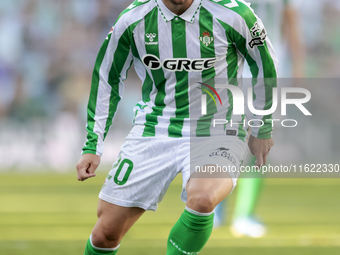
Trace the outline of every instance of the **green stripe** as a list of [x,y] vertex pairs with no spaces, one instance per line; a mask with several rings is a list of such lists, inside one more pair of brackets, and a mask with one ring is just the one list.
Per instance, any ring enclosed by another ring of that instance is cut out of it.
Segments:
[[237,73],[238,75],[238,56],[237,49],[233,43],[232,41],[228,40],[228,49],[226,59],[227,63],[228,83],[232,85],[238,86]]
[[[236,43],[238,49],[246,59],[250,67],[250,70],[252,74],[253,78],[258,78],[259,69],[254,59],[249,55],[246,47],[247,45],[246,39],[240,34],[232,27],[220,20],[218,20],[220,24],[224,27],[227,33],[227,37],[229,37],[232,41]],[[242,2],[236,1],[238,3],[238,7],[228,8],[233,11],[240,15],[246,22],[248,29],[252,28],[257,20],[254,14],[250,8]],[[231,0],[226,0],[216,3],[226,8],[225,4],[231,3]],[[256,84],[257,80],[253,79],[253,85]]]
[[[184,122],[184,118],[188,118],[189,114],[188,79],[188,72],[184,70],[175,72],[176,77],[175,94],[175,100],[176,106],[175,117],[170,117],[170,124],[168,129],[169,137],[182,137],[182,131]],[[186,22],[180,18],[176,18],[171,21],[172,36],[173,58],[187,58],[186,43]]]
[[[264,46],[258,46],[258,50],[259,50],[262,61],[263,69],[263,74],[265,78],[265,95],[266,101],[265,105],[264,110],[270,109],[272,102],[272,88],[277,86],[276,76],[276,72],[273,60],[268,50],[266,42],[264,42]],[[246,40],[235,30],[227,24],[219,20],[220,24],[225,28],[227,35],[231,37],[230,39],[236,42],[236,45],[239,51],[245,56],[250,68],[253,77],[252,82],[253,86],[257,85],[258,80],[257,80],[259,73],[259,69],[255,61],[250,56],[246,48]],[[272,129],[271,123],[267,123],[262,127],[261,127],[258,134],[258,138],[270,138]],[[267,115],[262,118],[263,122],[264,121],[271,118],[271,115]],[[253,100],[256,100],[255,92],[253,92]]]
[[[234,28],[220,20],[217,21],[222,25],[226,32],[227,39],[230,44],[228,45],[233,45],[233,43],[235,43],[238,51],[244,56],[250,68],[251,73],[253,78],[252,79],[252,84],[254,87],[257,83],[257,79],[259,74],[259,68],[256,62],[250,55],[246,47],[247,43],[246,39],[234,29]],[[233,74],[228,72],[228,77],[233,77]],[[256,97],[256,96],[254,92],[253,93],[253,98],[255,101]],[[228,48],[228,53],[229,51],[229,46]]]
[[153,82],[149,74],[146,69],[146,76],[142,86],[142,100],[145,102],[149,102],[150,100],[150,94],[152,90],[153,84]]
[[[246,131],[244,127],[243,128],[243,124],[239,125],[238,131],[238,135],[237,135],[239,139],[242,139],[240,140],[245,141],[246,133]],[[245,114],[244,116],[243,114],[241,123],[243,123],[243,122],[245,119]]]
[[[267,46],[265,42],[263,46],[256,46],[260,52],[261,56],[261,59],[266,61],[262,61],[263,65],[264,73],[264,78],[277,78],[275,67],[273,63],[273,59],[271,57]],[[247,6],[244,3],[237,1],[239,5],[240,6],[232,8],[232,10],[239,14],[245,21],[247,25],[249,30],[252,28],[257,21],[257,19],[252,10]],[[247,44],[242,42],[242,45],[237,44],[238,48],[242,53],[245,57],[246,56],[250,54],[243,54],[247,52],[245,48]],[[248,64],[252,67],[253,63],[254,62],[252,62]],[[234,36],[238,34],[235,30],[236,33],[233,33]],[[237,43],[239,41],[235,40],[233,40]]]
[[[119,84],[121,80],[121,75],[124,66],[127,60],[127,58],[130,52],[130,47],[131,43],[130,43],[134,29],[140,21],[137,21],[131,25],[127,28],[119,39],[118,42],[117,48],[113,56],[113,60],[109,74],[108,82],[112,88],[110,97],[109,112],[107,120],[105,129],[104,138],[105,139],[109,129],[112,124],[113,118],[117,109],[118,104],[121,99],[119,91]],[[131,66],[132,60],[131,61],[129,67],[126,71],[126,73]]]
[[[229,105],[228,110],[226,116],[226,120],[230,123],[232,115],[233,107],[233,98],[232,94],[230,90],[228,90],[228,99]],[[226,123],[224,126],[224,130],[226,130]]]
[[87,140],[83,149],[83,153],[91,153],[95,154],[98,140],[98,135],[93,132],[95,121],[94,119],[95,115],[97,101],[97,97],[100,79],[99,74],[100,69],[108,47],[112,34],[109,34],[107,39],[104,42],[98,54],[93,72],[92,78],[92,82],[89,100],[87,110],[88,115],[87,116]]
[[[196,136],[210,136],[210,132],[211,122],[217,110],[216,106],[213,100],[210,96],[207,96],[207,115],[203,116],[197,121]],[[201,6],[199,17],[200,36],[203,37],[203,33],[207,31],[210,33],[209,37],[214,37],[213,30],[213,16],[208,10]],[[201,58],[211,58],[216,56],[215,51],[214,41],[213,41],[207,46],[201,42],[200,43]],[[214,67],[210,69],[202,71],[202,81],[210,86],[215,87],[215,83],[214,78],[216,75]],[[201,92],[205,94],[205,92]]]
[[[257,78],[259,74],[259,69],[256,62],[250,55],[246,47],[247,43],[245,38],[234,29],[234,28],[220,20],[217,21],[223,26],[224,30],[225,29],[228,42],[235,43],[237,47],[237,50],[245,57],[247,62],[250,67],[250,70],[254,78]],[[229,77],[229,72],[228,75]]]
[[[164,73],[162,69],[156,70],[151,70],[152,76],[154,80],[155,85],[158,91],[155,100],[155,105],[152,112],[146,115],[146,119],[144,131],[142,136],[155,136],[155,127],[158,123],[157,117],[162,116],[165,106],[164,102],[165,94],[165,86],[166,80],[164,76]],[[145,25],[145,33],[156,33],[158,36],[158,17],[159,13],[157,7],[156,7],[144,17]],[[156,55],[159,59],[159,45],[158,44],[154,45],[145,45],[147,55],[148,54]],[[158,37],[153,40],[158,41]]]
[[[233,85],[238,86],[238,81],[237,76],[239,67],[238,64],[238,56],[237,49],[233,43],[233,42],[228,39],[228,50],[227,54],[226,59],[228,66],[228,81],[230,85]],[[230,122],[232,118],[233,104],[233,99],[232,94],[229,90],[228,92],[228,96],[230,105],[228,111],[226,115],[226,121],[227,119],[229,123]],[[243,127],[243,125],[239,125],[238,130],[237,137],[243,141],[245,141],[246,132]],[[240,40],[245,40],[242,36],[238,36]],[[245,116],[244,114],[242,117],[242,121],[244,120]],[[254,73],[257,71],[253,69]],[[225,126],[225,131],[226,129],[226,124]],[[258,74],[258,69],[257,72]]]
[[[229,102],[228,100],[230,107],[229,105],[228,110],[226,116],[226,120],[227,120],[229,124],[232,118],[233,106],[233,96],[229,89],[228,92],[228,96]],[[243,124],[239,124],[237,136],[240,140],[245,141],[246,133],[245,128],[244,130]],[[245,115],[242,116],[242,121],[240,122],[243,122],[245,118]],[[227,128],[225,127],[227,126],[225,123],[224,127],[225,133]]]

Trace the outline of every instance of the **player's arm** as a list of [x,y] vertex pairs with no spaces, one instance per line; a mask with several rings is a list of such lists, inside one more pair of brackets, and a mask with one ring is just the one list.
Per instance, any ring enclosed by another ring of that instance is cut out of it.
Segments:
[[93,154],[83,154],[78,162],[76,166],[77,172],[77,178],[79,181],[83,181],[89,178],[94,177],[96,176],[95,171],[99,165],[100,161],[100,156]]
[[[273,47],[267,35],[261,20],[249,9],[242,17],[237,25],[241,26],[241,37],[242,39],[235,41],[239,50],[244,56],[250,68],[253,78],[253,105],[256,110],[267,110],[271,108],[273,101],[272,89],[277,86],[277,70],[278,64]],[[271,114],[262,116],[254,114],[250,114],[247,119],[260,120],[253,124],[257,126],[260,121],[263,121],[263,127],[251,127],[251,135],[248,142],[251,153],[256,156],[257,161],[256,163],[259,167],[266,163],[266,158],[270,149],[274,144],[272,137],[273,128],[270,119],[272,119]]]
[[118,21],[110,32],[103,44],[97,57],[93,73],[91,89],[87,110],[87,139],[82,150],[82,155],[77,165],[78,180],[82,181],[95,176],[94,172],[98,166],[104,149],[104,141],[112,122],[123,94],[123,83],[126,78],[127,69],[131,66],[132,56],[130,48],[130,37],[129,30],[120,29]]
[[284,37],[287,38],[290,54],[292,60],[293,78],[300,78],[304,77],[305,60],[304,47],[301,38],[301,32],[299,29],[298,15],[296,9],[286,0],[285,3],[285,7],[283,15],[283,19],[282,26]]

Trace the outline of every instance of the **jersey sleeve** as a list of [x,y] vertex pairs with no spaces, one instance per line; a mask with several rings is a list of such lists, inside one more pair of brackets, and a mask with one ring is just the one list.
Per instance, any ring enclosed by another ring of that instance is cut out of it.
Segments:
[[[237,47],[246,60],[250,68],[252,74],[253,96],[253,107],[257,110],[267,110],[271,109],[273,101],[272,89],[277,86],[277,76],[278,62],[274,50],[261,20],[256,16],[251,8],[247,7],[246,11],[240,16],[243,17],[237,20],[235,26],[237,26],[241,32],[242,40],[236,40],[235,43]],[[271,138],[273,130],[271,118],[271,114],[267,115],[259,115],[248,113],[248,119],[260,121],[254,121],[251,130],[254,137],[264,139]],[[260,124],[263,124],[260,128]]]
[[87,133],[87,139],[82,150],[82,154],[89,153],[101,156],[104,149],[104,141],[112,122],[123,94],[123,87],[127,74],[127,72],[132,62],[132,58],[130,38],[130,34],[128,29],[124,30],[120,28],[116,23],[109,33],[100,50],[96,60],[92,78],[91,90],[87,110],[87,123],[86,127]]

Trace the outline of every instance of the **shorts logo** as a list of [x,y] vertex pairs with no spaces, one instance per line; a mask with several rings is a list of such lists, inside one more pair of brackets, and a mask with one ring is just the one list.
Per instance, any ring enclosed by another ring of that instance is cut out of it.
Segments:
[[154,40],[157,36],[157,34],[155,33],[147,33],[145,34],[146,38],[145,43],[147,45],[158,45],[158,41],[154,41]]
[[142,61],[144,65],[148,68],[152,70],[157,70],[161,68],[162,68],[171,72],[180,71],[184,71],[182,70],[189,72],[193,71],[193,72],[197,71],[197,72],[205,70],[212,68],[215,65],[217,58],[190,59],[186,58],[167,58],[162,61],[157,57],[151,54],[147,54],[143,56]]
[[220,156],[225,158],[232,162],[234,164],[236,164],[236,161],[234,157],[230,154],[229,149],[222,147],[219,148],[209,154],[209,158],[210,157]]
[[252,28],[250,30],[251,34],[253,38],[249,43],[249,45],[252,49],[255,46],[259,46],[264,45],[264,42],[266,38],[267,37],[265,28],[261,29],[257,21]]
[[203,32],[201,37],[199,37],[200,41],[206,46],[208,47],[213,41],[214,41],[215,37],[210,37],[211,34],[207,31],[206,31],[204,32]]

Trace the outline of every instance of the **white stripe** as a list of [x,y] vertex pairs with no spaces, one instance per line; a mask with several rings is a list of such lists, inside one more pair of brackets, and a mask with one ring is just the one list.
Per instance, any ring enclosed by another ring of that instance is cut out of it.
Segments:
[[[137,59],[137,63],[141,63],[136,65],[139,67],[145,69],[151,79],[153,83],[152,88],[150,95],[150,101],[146,103],[149,106],[143,109],[144,113],[145,114],[139,114],[137,119],[136,117],[135,121],[135,124],[140,125],[144,125],[146,121],[146,114],[149,114],[153,112],[152,107],[154,107],[155,98],[157,94],[158,91],[155,86],[154,78],[150,69],[145,67],[143,63],[138,60]],[[140,31],[139,32],[134,34],[135,44],[140,57],[141,58],[148,53],[146,53],[145,42],[145,21],[144,19],[136,26],[136,31]],[[144,129],[134,129],[139,131],[140,136],[142,136]],[[142,81],[144,82],[144,78]]]
[[233,22],[237,20],[237,19],[241,17],[235,12],[218,4],[211,1],[203,1],[202,4],[202,6],[208,10],[214,17],[232,26],[233,28]]
[[[164,76],[166,80],[165,89],[165,95],[164,102],[165,106],[163,110],[163,116],[157,116],[158,123],[155,127],[155,135],[168,136],[168,128],[170,124],[170,118],[176,116],[175,113],[176,109],[175,94],[176,76],[175,72],[171,72],[167,70],[163,69]],[[165,22],[164,18],[159,13],[158,18],[158,28],[159,50],[159,56],[161,60],[168,58],[173,58],[172,34],[171,27],[171,22]]]
[[[117,48],[117,44],[114,44],[115,40],[110,40],[109,44],[102,63],[99,72],[99,85],[97,95],[97,99],[94,118],[95,122],[93,132],[98,135],[97,146],[96,150],[98,155],[102,155],[104,148],[104,144],[103,142],[106,124],[109,112],[110,98],[112,88],[108,82],[108,78],[111,65],[113,61],[113,54]],[[115,29],[111,35],[114,36],[115,33]]]
[[[107,119],[109,114],[109,109],[110,99],[112,88],[109,84],[100,79],[97,98],[98,103],[98,97],[101,99],[105,98],[105,103],[106,109],[101,109],[97,110],[99,106],[103,107],[103,101],[101,104],[97,104],[95,117],[96,123],[95,121],[94,132],[101,134],[100,138],[97,144],[97,154],[102,155],[104,148],[103,136],[105,132],[106,124]],[[132,58],[132,53],[130,51],[120,74],[120,80],[118,86],[119,86],[118,91],[120,98],[122,98],[124,90],[124,81],[126,78],[126,74],[127,70],[130,66]],[[112,117],[116,115],[117,110],[121,101],[119,101],[117,105],[116,111]],[[97,116],[100,118],[97,119],[101,121],[96,120]],[[102,115],[100,116],[100,112]]]
[[239,6],[238,3],[234,0],[229,0],[232,2],[228,4],[225,4],[225,6],[229,8],[238,7]]
[[[202,72],[188,72],[189,92],[189,115],[190,119],[186,118],[183,123],[182,136],[188,136],[196,134],[197,123],[197,119],[199,119],[201,115],[201,97],[202,93],[200,89],[196,88],[201,86],[197,82],[202,80]],[[197,59],[201,58],[201,53],[200,46],[201,42],[199,38],[200,36],[199,15],[199,11],[193,23],[187,23],[186,37],[187,53],[187,58],[192,59]]]
[[[135,31],[143,31],[143,33],[134,33],[134,39],[137,50],[140,56],[138,57],[142,58],[146,53],[145,46],[145,23],[144,18],[136,27]],[[149,68],[145,68],[144,64],[137,58],[134,58],[134,65],[136,72],[140,79],[144,82],[147,75],[147,72],[150,77],[153,82],[153,78],[151,74],[151,70]],[[135,118],[135,125],[143,125],[146,121],[145,117],[147,116],[144,114],[138,114]],[[138,135],[142,136],[143,132],[143,129],[136,129],[134,130],[138,131]],[[154,85],[152,85],[153,87],[154,89]]]
[[102,251],[114,251],[118,250],[119,246],[120,248],[120,243],[117,247],[113,248],[100,248],[93,245],[92,240],[92,233],[90,236],[90,242],[92,247],[97,250]]
[[204,213],[198,212],[186,206],[185,205],[185,210],[186,210],[191,213],[198,216],[207,216],[211,215],[214,211],[208,213]]
[[[228,84],[228,66],[226,58],[228,51],[228,47],[229,45],[226,34],[224,29],[219,22],[215,19],[213,19],[213,33],[215,37],[214,43],[215,51],[216,56],[224,56],[220,58],[215,66],[215,84]],[[230,104],[229,103],[228,92],[226,89],[222,89],[216,88],[217,93],[220,95],[222,102],[222,107],[217,97],[216,99],[217,106],[216,104],[217,111],[214,115],[213,119],[221,119],[226,120],[226,114]],[[214,128],[213,123],[210,127],[210,135],[224,135],[225,133],[224,129],[224,125],[216,125]]]
[[138,58],[134,57],[133,60],[134,64],[134,68],[137,74],[141,81],[144,81],[146,79],[147,73],[146,69],[144,65]]
[[[136,47],[141,59],[142,57],[148,53],[146,53],[145,42],[145,20],[143,19],[137,26],[135,30],[140,32],[134,34],[134,38]],[[137,68],[144,69],[148,72],[149,76],[153,82],[153,87],[150,94],[150,98],[152,106],[154,106],[153,102],[154,102],[157,89],[156,90],[154,79],[152,73],[150,69],[145,67],[143,63],[137,59]],[[142,82],[144,82],[144,79],[142,79]]]

